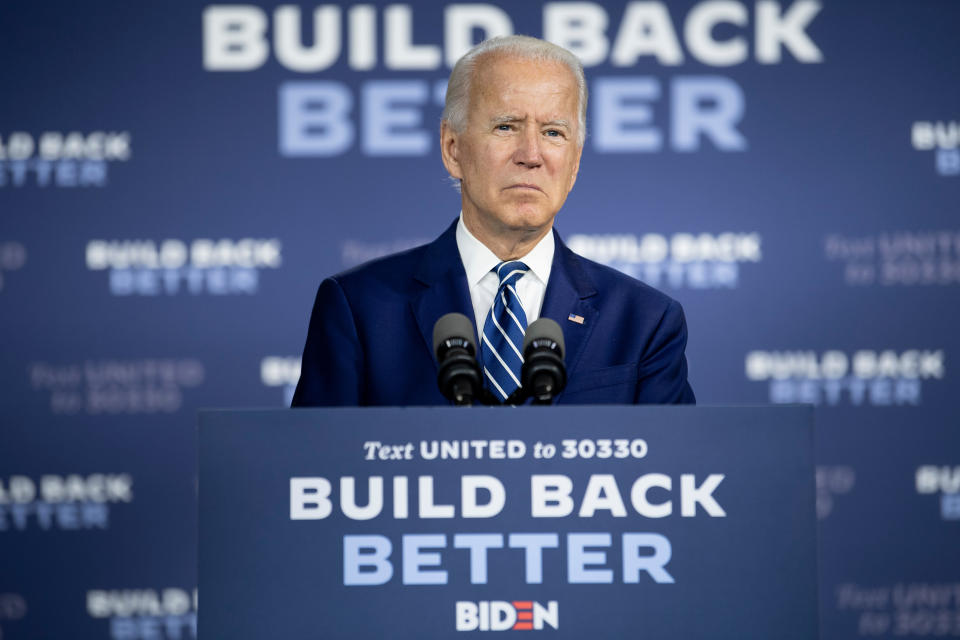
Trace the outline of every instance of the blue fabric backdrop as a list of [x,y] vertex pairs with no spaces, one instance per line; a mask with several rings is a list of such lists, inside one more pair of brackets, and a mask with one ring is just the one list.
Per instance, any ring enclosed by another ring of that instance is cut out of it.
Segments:
[[195,428],[198,407],[282,407],[290,400],[315,288],[323,277],[365,260],[433,238],[457,215],[459,202],[438,158],[438,123],[449,60],[478,38],[506,31],[551,37],[585,59],[591,98],[580,178],[556,224],[574,250],[638,276],[681,301],[688,315],[690,378],[701,404],[816,403],[822,626],[824,638],[960,636],[960,438],[953,358],[960,350],[956,329],[960,300],[960,46],[956,34],[960,5],[945,0],[669,2],[311,5],[94,2],[5,2],[0,5],[0,324],[4,338],[0,367],[0,637],[187,638],[195,636]]

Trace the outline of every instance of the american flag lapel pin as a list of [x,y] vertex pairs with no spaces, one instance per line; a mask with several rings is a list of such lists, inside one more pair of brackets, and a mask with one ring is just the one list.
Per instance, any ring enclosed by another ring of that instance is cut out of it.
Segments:
[[568,320],[575,323],[580,324],[584,324],[584,317],[576,314],[571,313],[568,317]]

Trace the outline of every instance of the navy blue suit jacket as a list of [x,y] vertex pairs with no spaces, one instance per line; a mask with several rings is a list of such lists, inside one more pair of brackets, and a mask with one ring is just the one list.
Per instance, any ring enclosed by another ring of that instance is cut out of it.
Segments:
[[[382,405],[387,406],[448,405],[436,386],[437,367],[432,351],[433,324],[446,313],[459,312],[474,319],[465,272],[457,247],[454,222],[435,242],[365,264],[322,281],[316,296],[303,355],[301,375],[292,402],[296,406]],[[685,318],[679,304],[660,292],[617,271],[581,257],[570,251],[555,232],[556,248],[541,315],[559,322],[565,336],[568,385],[556,400],[562,404],[695,403],[695,398],[687,379]],[[583,317],[582,324],[568,319],[570,315]]]

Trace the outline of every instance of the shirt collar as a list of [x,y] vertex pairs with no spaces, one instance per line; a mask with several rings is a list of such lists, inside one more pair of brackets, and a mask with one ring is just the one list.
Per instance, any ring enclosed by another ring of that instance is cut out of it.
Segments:
[[[480,282],[492,269],[498,265],[501,261],[494,253],[474,236],[465,226],[461,212],[456,231],[456,239],[458,248],[465,270],[469,286],[473,286]],[[537,243],[529,253],[519,259],[527,265],[533,275],[537,277],[545,286],[548,282],[555,250],[555,244],[552,229]]]

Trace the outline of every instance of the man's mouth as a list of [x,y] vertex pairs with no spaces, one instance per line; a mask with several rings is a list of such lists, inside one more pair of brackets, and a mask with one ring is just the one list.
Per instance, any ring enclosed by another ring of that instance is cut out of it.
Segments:
[[507,189],[512,189],[533,190],[542,192],[542,189],[538,186],[534,184],[528,183],[520,183],[512,185]]

